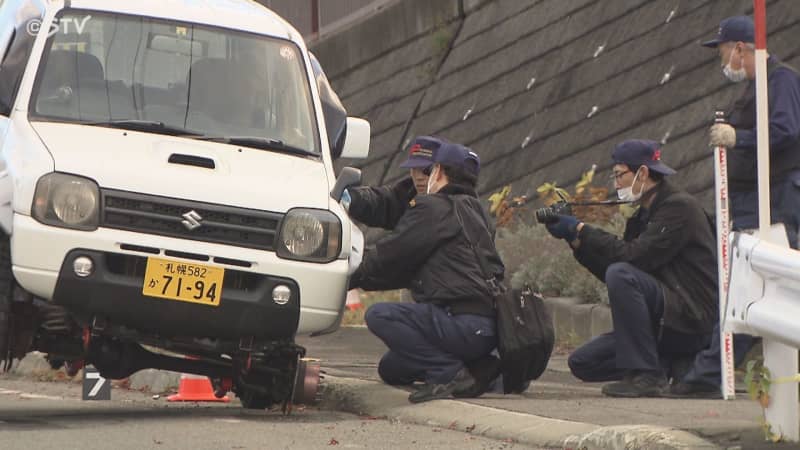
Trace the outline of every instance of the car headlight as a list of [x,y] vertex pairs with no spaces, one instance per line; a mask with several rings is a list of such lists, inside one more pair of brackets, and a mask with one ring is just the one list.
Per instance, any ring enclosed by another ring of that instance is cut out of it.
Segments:
[[92,180],[77,176],[59,173],[51,173],[40,178],[35,191],[32,209],[32,216],[41,223],[55,226],[90,231],[98,228],[100,198],[98,185]]
[[329,211],[309,209],[293,209],[288,212],[282,222],[277,248],[277,255],[282,258],[314,262],[329,262],[337,258],[341,248],[341,223],[338,217]]

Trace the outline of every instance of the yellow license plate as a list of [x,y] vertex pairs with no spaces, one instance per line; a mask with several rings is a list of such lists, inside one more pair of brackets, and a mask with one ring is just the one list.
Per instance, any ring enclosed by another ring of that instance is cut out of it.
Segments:
[[149,257],[147,262],[142,294],[147,296],[194,303],[212,306],[219,306],[223,286],[224,268],[213,267],[200,264],[182,262]]

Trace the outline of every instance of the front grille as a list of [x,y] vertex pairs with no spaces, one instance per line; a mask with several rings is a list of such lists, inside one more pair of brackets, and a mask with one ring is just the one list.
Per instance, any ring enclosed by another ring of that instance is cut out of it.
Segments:
[[[101,226],[105,227],[152,234],[266,250],[274,251],[274,243],[283,215],[275,213],[204,203],[104,189],[102,195]],[[183,223],[190,225],[199,225],[192,230]]]

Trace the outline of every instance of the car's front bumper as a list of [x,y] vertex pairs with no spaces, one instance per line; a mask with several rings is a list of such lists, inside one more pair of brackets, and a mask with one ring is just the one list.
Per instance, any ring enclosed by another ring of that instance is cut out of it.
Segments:
[[[274,328],[284,334],[286,327],[292,327],[300,334],[318,333],[336,326],[345,302],[348,264],[346,260],[337,260],[327,264],[319,264],[280,259],[273,252],[102,228],[89,232],[46,226],[27,216],[15,214],[12,237],[13,274],[21,286],[38,297],[56,301],[78,311],[105,313],[150,330],[166,326],[165,320],[178,329],[222,333],[221,324],[212,323],[220,318],[240,320],[233,327],[245,326],[240,336],[261,326],[261,335],[273,335],[273,313],[279,311],[271,298],[272,286],[279,281],[290,284],[293,290],[292,301],[281,307],[287,310],[296,308],[300,317],[280,314]],[[112,260],[121,258],[146,260],[148,256],[223,267],[230,273],[238,272],[260,281],[244,289],[224,287],[220,305],[215,307],[142,296],[143,272],[126,275],[109,270],[109,254]],[[91,277],[80,279],[72,272],[72,261],[78,249],[92,253],[98,271]],[[199,261],[173,256],[175,251],[208,256],[208,261]],[[137,311],[147,312],[143,316],[151,315],[149,321],[129,315]],[[157,249],[159,254],[150,255],[135,248]],[[250,266],[225,264],[229,260]],[[179,325],[194,321],[197,325]],[[261,305],[262,300],[274,305]]]

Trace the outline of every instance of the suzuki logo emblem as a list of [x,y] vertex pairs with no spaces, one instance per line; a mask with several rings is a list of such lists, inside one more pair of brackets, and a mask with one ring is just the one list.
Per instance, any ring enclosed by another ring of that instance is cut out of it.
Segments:
[[196,211],[192,210],[182,215],[184,219],[181,223],[189,230],[194,230],[202,226],[202,217]]

